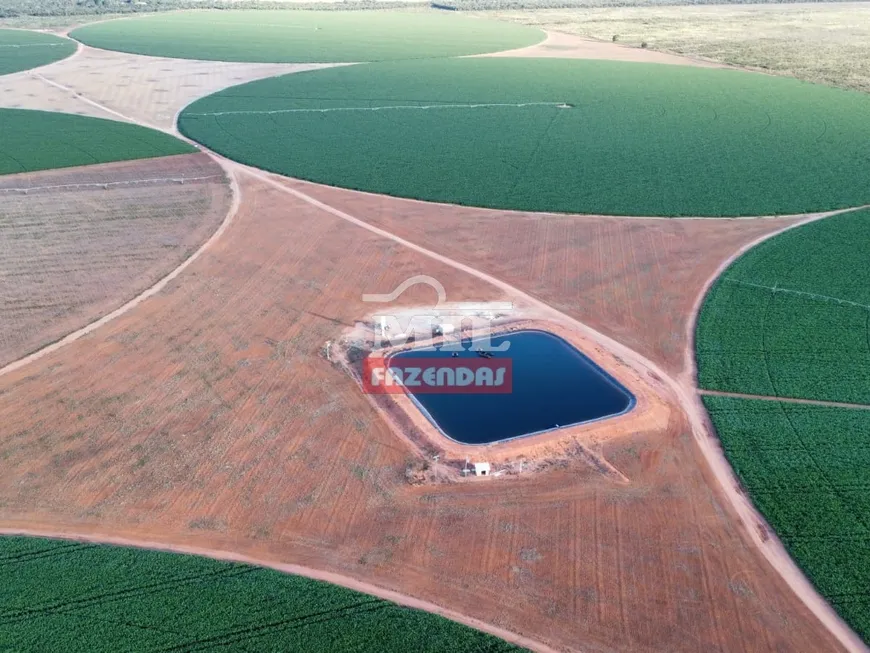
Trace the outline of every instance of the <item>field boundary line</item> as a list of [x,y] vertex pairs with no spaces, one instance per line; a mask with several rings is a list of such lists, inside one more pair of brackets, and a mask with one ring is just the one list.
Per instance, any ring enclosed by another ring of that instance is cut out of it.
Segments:
[[224,168],[226,172],[232,196],[232,201],[228,212],[215,232],[191,255],[153,285],[142,292],[135,297],[116,309],[79,329],[68,334],[59,340],[44,347],[24,357],[14,361],[0,368],[0,376],[10,373],[63,347],[89,334],[100,327],[128,312],[149,298],[163,290],[168,284],[182,273],[185,269],[202,255],[212,244],[218,240],[229,227],[239,210],[241,203],[241,190],[231,169]]
[[[235,163],[239,169],[264,182],[330,214],[411,249],[421,254],[485,281],[505,292],[527,301],[547,314],[568,323],[617,354],[626,358],[639,367],[658,376],[674,393],[679,404],[688,417],[693,435],[702,455],[748,536],[762,555],[797,597],[842,646],[851,653],[870,653],[870,650],[842,619],[811,583],[788,554],[773,530],[765,538],[755,526],[766,522],[747,497],[740,494],[734,470],[727,461],[708,416],[693,385],[681,381],[667,373],[655,363],[632,349],[527,293],[481,271],[415,244],[380,228],[374,226],[284,184],[257,169]],[[832,215],[832,213],[815,215],[761,238],[758,242],[791,228]],[[833,213],[841,213],[856,210],[852,208]],[[708,285],[722,273],[718,271]],[[689,347],[695,347],[693,338]]]
[[[77,41],[61,34],[58,38],[64,38],[70,41],[76,45],[75,51],[68,56],[64,58],[31,68],[28,68],[0,76],[4,81],[18,77],[34,76],[35,72],[63,62],[66,62],[79,56],[83,51],[83,45]],[[11,28],[3,27],[2,29],[16,29],[29,32],[34,30],[29,30],[21,28]]]
[[93,533],[80,533],[6,527],[0,527],[0,536],[18,536],[41,537],[135,548],[205,557],[216,560],[246,564],[299,576],[343,587],[406,607],[437,615],[454,622],[462,624],[497,637],[513,644],[541,653],[560,653],[545,644],[433,603],[348,576],[304,566],[261,559],[229,551],[185,545],[179,545]]
[[702,396],[708,396],[741,399],[777,402],[807,405],[838,408],[860,410],[870,410],[870,404],[864,404],[790,397],[780,397],[769,395],[755,395],[755,394],[713,390],[698,388],[697,393]]
[[707,280],[697,295],[686,325],[687,344],[685,351],[685,361],[679,385],[692,390],[684,399],[685,409],[700,430],[693,429],[696,441],[730,503],[737,513],[751,539],[762,554],[799,599],[849,653],[870,653],[870,649],[842,618],[811,582],[787,551],[779,536],[744,492],[734,469],[728,461],[715,428],[701,398],[703,391],[698,384],[698,373],[696,353],[698,320],[705,301],[712,287],[740,257],[761,244],[784,233],[816,221],[868,208],[868,204],[819,214],[813,214],[780,229],[767,233],[744,245],[720,263]]
[[30,44],[0,44],[0,48],[11,48],[34,47],[58,47],[64,45],[64,43],[34,43]]
[[410,105],[392,105],[372,107],[340,107],[318,108],[298,108],[271,110],[246,110],[215,112],[189,113],[185,115],[198,117],[209,116],[240,115],[269,115],[291,113],[323,113],[353,111],[371,111],[410,110],[455,109],[494,108],[513,108],[538,107],[571,108],[563,102],[531,102],[527,103],[487,103]]
[[186,182],[200,181],[222,177],[224,175],[207,175],[209,176],[189,177],[151,178],[109,182],[88,182],[84,183],[51,185],[27,187],[5,188],[0,188],[0,193],[11,193],[15,192],[27,194],[31,191],[86,188],[96,187],[101,188],[152,183],[153,182],[176,182],[183,185]]
[[819,300],[857,307],[870,310],[870,305],[855,302],[826,295],[784,288],[776,286],[768,286],[726,277],[722,277],[722,282],[768,290],[772,291],[773,294],[780,293],[791,294]]
[[[230,178],[236,211],[241,200],[239,185],[233,171],[240,170],[333,215],[491,284],[507,293],[523,298],[546,313],[565,321],[601,344],[624,356],[658,377],[672,390],[689,420],[692,433],[701,453],[750,540],[797,597],[849,653],[870,653],[870,649],[846,623],[811,583],[788,554],[773,530],[763,535],[754,525],[767,523],[746,495],[741,495],[734,470],[727,461],[709,417],[696,391],[695,377],[690,374],[689,381],[672,376],[650,360],[623,344],[536,298],[496,278],[367,223],[279,182],[264,171],[232,161],[181,134],[176,124],[184,106],[176,115],[176,120],[171,129],[156,128],[194,145],[220,163]],[[780,233],[813,221],[870,207],[865,205],[805,216],[801,220],[769,234],[745,246],[719,266],[701,290],[688,320],[689,342],[687,349],[691,369],[696,371],[694,353],[694,326],[707,292],[718,277],[743,253],[757,244]],[[147,123],[127,117],[77,93],[83,101],[135,124],[155,128]],[[193,256],[198,256],[229,227],[230,215],[223,225]],[[550,653],[556,651],[539,644],[533,648]],[[45,80],[61,89],[72,91],[62,85]],[[468,619],[455,612],[462,619]]]

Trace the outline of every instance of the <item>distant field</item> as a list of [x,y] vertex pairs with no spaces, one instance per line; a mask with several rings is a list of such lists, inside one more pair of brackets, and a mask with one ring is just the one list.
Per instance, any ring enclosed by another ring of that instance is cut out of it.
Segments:
[[700,387],[713,390],[870,404],[870,237],[870,209],[825,219],[788,232],[757,246],[734,263],[715,284],[704,304],[697,331]]
[[259,81],[231,88],[191,104],[180,117],[179,128],[187,135],[232,158],[276,172],[328,184],[400,196],[478,206],[524,210],[658,216],[722,216],[787,214],[859,205],[870,201],[870,163],[864,145],[870,137],[870,99],[862,94],[736,71],[596,61],[474,58],[470,59],[385,63],[335,68]]
[[41,66],[64,58],[74,53],[77,45],[73,41],[48,34],[10,29],[0,29],[0,75],[8,74]]
[[195,148],[167,134],[131,124],[67,114],[10,109],[1,109],[0,114],[0,132],[3,136],[0,142],[0,175],[41,170],[196,152]]
[[256,567],[168,553],[31,538],[9,537],[0,539],[0,563],[5,573],[0,595],[0,617],[3,621],[0,644],[4,650],[129,651],[230,649],[234,651],[338,651],[495,653],[522,650],[499,639],[434,615],[417,611],[334,585]]
[[756,505],[782,540],[792,556],[822,594],[865,641],[870,642],[870,499],[867,492],[870,482],[870,411],[715,397],[704,397],[705,402],[728,458]]
[[72,37],[88,45],[131,53],[179,58],[253,62],[296,63],[358,62],[455,56],[506,50],[543,41],[544,35],[539,29],[456,14],[431,12],[249,11],[198,11],[166,14],[141,18],[117,20],[81,27],[71,33]]
[[[480,12],[483,16],[610,41],[615,37],[619,43],[636,47],[645,42],[652,49],[708,58],[717,61],[763,69],[775,73],[810,81],[870,92],[870,2],[757,3],[717,3],[702,7],[693,2],[691,6],[661,6],[660,2],[591,0],[588,7],[576,8],[507,10]],[[667,0],[667,4],[682,5],[683,1]]]

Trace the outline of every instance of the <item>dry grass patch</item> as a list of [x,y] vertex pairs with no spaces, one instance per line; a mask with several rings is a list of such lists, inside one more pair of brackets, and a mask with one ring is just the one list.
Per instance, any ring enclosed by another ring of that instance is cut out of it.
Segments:
[[783,4],[740,5],[624,7],[511,11],[493,12],[501,19],[608,41],[616,36],[619,43],[638,47],[645,41],[651,49],[706,58],[720,62],[757,68],[810,81],[870,92],[870,6],[866,3],[835,3]]

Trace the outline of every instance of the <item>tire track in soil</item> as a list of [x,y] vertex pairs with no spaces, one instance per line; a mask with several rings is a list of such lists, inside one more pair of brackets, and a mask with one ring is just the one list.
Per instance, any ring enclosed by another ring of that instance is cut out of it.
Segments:
[[[684,372],[676,378],[633,350],[531,295],[499,279],[381,229],[277,181],[275,176],[232,161],[181,135],[176,126],[170,131],[127,117],[40,75],[49,84],[73,94],[83,101],[128,122],[170,133],[208,153],[226,170],[231,183],[234,201],[230,214],[215,234],[190,258],[155,286],[113,313],[47,348],[0,369],[0,376],[82,337],[155,294],[180,273],[223,234],[238,209],[240,194],[235,173],[242,172],[328,213],[492,285],[510,296],[521,298],[547,315],[578,330],[616,354],[632,362],[637,368],[657,377],[674,392],[689,421],[694,439],[727,500],[736,512],[751,541],[795,593],[798,598],[849,652],[870,653],[870,649],[846,624],[806,578],[769,527],[764,537],[752,524],[767,524],[749,500],[737,491],[736,476],[717,444],[718,439],[700,399],[694,356],[694,330],[703,300],[713,283],[737,257],[767,239],[812,221],[868,207],[855,207],[814,215],[749,243],[719,266],[700,292],[688,323],[689,335]],[[457,613],[450,613],[452,619],[537,651],[554,651],[545,645],[483,623]],[[357,581],[300,566],[301,572],[288,572],[315,578],[329,576],[335,579],[326,581],[347,586],[347,580],[362,585]],[[446,616],[447,610],[427,603],[422,609]],[[124,540],[127,544],[156,548],[147,543]],[[214,551],[200,554],[212,557],[228,554]],[[386,590],[368,586],[377,591],[359,590],[378,595]],[[392,593],[403,601],[410,598]],[[175,547],[171,550],[181,551],[188,547]]]

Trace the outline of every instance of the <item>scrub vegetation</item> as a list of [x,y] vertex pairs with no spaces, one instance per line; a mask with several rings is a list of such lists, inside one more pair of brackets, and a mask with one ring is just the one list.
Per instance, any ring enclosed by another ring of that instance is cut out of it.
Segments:
[[268,170],[323,183],[398,196],[502,209],[650,216],[723,216],[792,214],[860,205],[870,201],[867,183],[870,167],[864,146],[870,136],[870,98],[862,94],[735,71],[601,61],[479,58],[385,63],[334,68],[253,82],[223,91],[191,104],[180,118],[181,131],[229,157]]
[[21,30],[5,29],[0,29],[0,75],[16,72],[42,66],[69,56],[76,51],[76,45],[73,41],[52,35]]
[[701,388],[750,394],[870,404],[870,268],[867,264],[870,259],[870,210],[861,210],[823,219],[795,229],[762,243],[736,261],[717,281],[705,301],[697,330],[699,381]]
[[285,650],[291,641],[293,650],[319,651],[448,652],[505,652],[522,650],[491,636],[446,619],[326,583],[256,567],[179,554],[31,538],[9,537],[0,539],[0,564],[4,572],[4,584],[0,591],[0,617],[3,621],[0,644],[4,650],[131,651],[173,650],[196,651],[230,646],[235,651]]
[[870,411],[707,396],[704,400],[728,458],[759,510],[763,513],[794,559],[822,594],[865,641],[870,641],[870,503],[867,492],[870,480]]
[[0,175],[16,173],[181,154],[192,153],[197,149],[167,134],[135,125],[109,120],[58,113],[10,109],[1,109],[0,114],[0,132],[3,136],[0,146]]
[[651,49],[698,57],[741,66],[746,66],[814,82],[870,92],[870,5],[864,2],[758,3],[711,3],[692,0],[689,6],[661,6],[688,4],[680,1],[579,0],[580,8],[539,9],[528,6],[503,7],[480,15],[499,19],[636,47],[644,43]]
[[110,50],[178,58],[249,62],[298,63],[355,62],[454,56],[500,51],[536,44],[545,38],[544,33],[535,28],[447,13],[307,11],[198,11],[157,15],[148,17],[110,21],[82,27],[73,31],[70,36],[88,45]]

